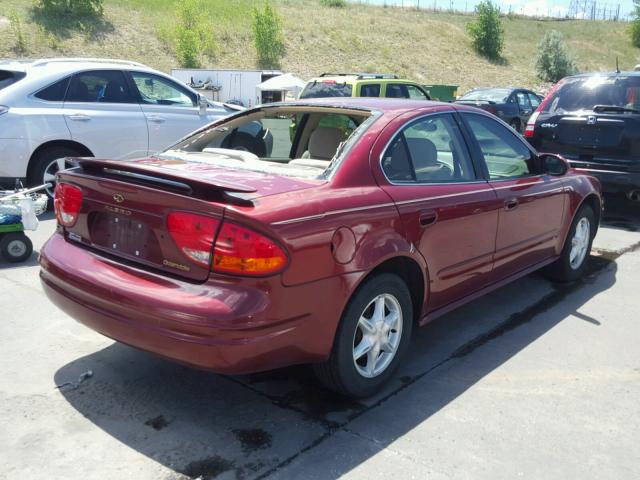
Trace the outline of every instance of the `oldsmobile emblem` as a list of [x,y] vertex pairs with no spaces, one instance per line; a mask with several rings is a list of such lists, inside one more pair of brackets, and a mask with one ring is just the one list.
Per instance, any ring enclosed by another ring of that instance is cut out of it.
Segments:
[[592,115],[589,115],[587,118],[587,123],[588,125],[592,125],[596,123],[596,117]]
[[112,198],[117,203],[122,203],[125,199],[123,195],[118,193],[119,194],[114,194]]

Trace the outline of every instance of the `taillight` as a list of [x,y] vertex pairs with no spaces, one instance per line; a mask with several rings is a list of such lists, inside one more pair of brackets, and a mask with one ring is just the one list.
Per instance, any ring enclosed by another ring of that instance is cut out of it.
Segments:
[[539,105],[535,112],[529,117],[524,133],[524,138],[531,138],[534,136],[535,128],[535,124],[540,114],[550,101],[556,92],[564,82],[564,79],[556,83],[551,89]]
[[256,276],[268,275],[279,272],[286,266],[287,256],[280,246],[270,239],[259,233],[244,227],[228,222],[224,222],[216,240],[212,270],[217,272]]
[[176,245],[186,257],[202,267],[209,268],[214,237],[219,225],[219,220],[211,217],[184,212],[173,212],[168,215],[167,222],[168,230]]
[[492,114],[496,115],[497,113],[497,108],[494,106],[486,106],[484,110]]
[[525,138],[529,138],[533,137],[535,129],[535,124],[540,113],[537,109],[529,118],[529,119],[525,128],[524,134]]
[[58,183],[55,188],[54,199],[54,207],[56,218],[59,224],[66,227],[70,227],[74,225],[77,220],[81,208],[83,196],[79,187],[64,183]]

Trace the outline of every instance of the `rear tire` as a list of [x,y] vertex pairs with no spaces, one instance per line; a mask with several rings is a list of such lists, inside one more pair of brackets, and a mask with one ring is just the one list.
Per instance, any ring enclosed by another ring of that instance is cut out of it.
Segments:
[[53,146],[39,153],[30,167],[27,183],[30,187],[41,185],[48,182],[52,183],[52,187],[46,189],[46,192],[52,199],[55,187],[55,175],[61,168],[62,164],[67,168],[74,166],[68,162],[64,161],[65,157],[71,157],[84,156],[81,152],[70,147],[58,146]]
[[33,251],[33,245],[29,238],[23,232],[13,232],[11,233],[3,234],[0,239],[0,253],[7,262],[16,263],[24,261],[30,257]]
[[411,336],[413,321],[413,309],[409,289],[401,278],[393,274],[380,274],[366,281],[354,294],[346,307],[337,330],[331,354],[326,362],[314,365],[314,370],[319,380],[327,387],[346,396],[360,398],[370,396],[383,387],[393,374],[407,349]]
[[512,119],[509,124],[516,132],[521,133],[521,123],[519,119]]
[[563,282],[569,282],[574,281],[581,277],[585,272],[596,228],[595,215],[592,208],[588,205],[583,205],[578,211],[575,216],[572,223],[560,256],[557,260],[546,268],[545,272],[547,276],[556,281]]

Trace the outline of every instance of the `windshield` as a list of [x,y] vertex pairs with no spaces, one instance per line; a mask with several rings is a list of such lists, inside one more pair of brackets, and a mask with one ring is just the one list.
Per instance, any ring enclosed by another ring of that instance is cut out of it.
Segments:
[[564,80],[560,86],[546,104],[543,113],[560,113],[582,111],[592,111],[596,105],[619,107],[623,109],[631,109],[636,110],[640,109],[640,76],[611,75],[607,76],[575,77]]
[[468,93],[462,96],[460,100],[482,101],[486,101],[498,103],[505,103],[511,91],[507,89],[487,89],[485,90],[476,90]]
[[323,178],[324,172],[331,172],[342,157],[351,147],[354,139],[360,137],[355,133],[366,130],[373,116],[371,111],[324,107],[291,107],[271,106],[230,117],[205,130],[200,131],[178,143],[159,155],[162,158],[177,159],[267,173],[305,178]]
[[324,81],[315,81],[308,83],[302,92],[299,98],[301,99],[335,97],[352,97],[352,85],[345,83],[339,83],[333,80],[326,80]]
[[6,70],[0,70],[0,90],[1,90],[16,82],[25,77],[26,74],[23,72],[18,72]]

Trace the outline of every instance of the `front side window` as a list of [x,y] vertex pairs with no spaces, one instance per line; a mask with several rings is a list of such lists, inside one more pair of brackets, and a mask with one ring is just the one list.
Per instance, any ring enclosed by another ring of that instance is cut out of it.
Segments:
[[380,84],[366,84],[361,86],[360,95],[362,97],[379,97],[380,95],[380,91],[381,87]]
[[489,173],[489,178],[494,180],[523,177],[534,173],[532,153],[520,139],[497,121],[484,115],[472,114],[463,114],[471,131],[478,143]]
[[411,122],[396,136],[383,155],[382,167],[388,179],[393,182],[406,183],[445,183],[470,181],[475,179],[475,175],[466,146],[463,140],[456,122],[449,114],[428,116],[416,121]]
[[112,103],[134,103],[126,83],[125,78],[122,72],[105,70],[106,71],[94,71],[79,73],[73,76],[67,92],[65,101],[70,102],[86,102],[91,103],[95,102]]
[[419,88],[413,85],[407,85],[407,91],[409,95],[409,98],[417,100],[428,100],[428,98],[426,94]]
[[528,94],[531,105],[534,110],[538,108],[538,107],[541,102],[540,98],[536,95],[532,93],[530,93]]
[[174,106],[185,107],[193,107],[195,104],[195,97],[185,89],[167,79],[155,75],[136,72],[131,72],[132,77],[141,97],[141,102],[145,104]]

